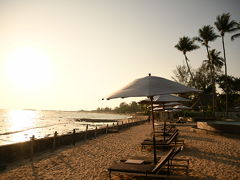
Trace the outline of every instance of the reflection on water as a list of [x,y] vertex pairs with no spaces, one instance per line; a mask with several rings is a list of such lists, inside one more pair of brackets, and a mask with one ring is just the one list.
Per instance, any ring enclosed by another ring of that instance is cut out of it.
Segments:
[[[26,137],[27,139],[36,133],[36,129],[33,128],[36,127],[36,121],[38,117],[39,119],[39,114],[37,111],[25,110],[10,110],[7,115],[8,119],[7,120],[8,128],[10,132],[18,132],[13,134],[12,134],[9,140],[9,141],[14,142],[19,142],[26,141]],[[22,130],[27,130],[27,134],[25,131]]]
[[125,119],[128,117],[124,115],[110,114],[103,114],[87,112],[71,111],[45,111],[23,110],[0,110],[0,146],[3,145],[16,143],[18,142],[29,141],[33,134],[37,140],[38,139],[46,137],[53,137],[56,130],[59,135],[72,133],[74,128],[76,132],[85,131],[88,124],[88,130],[107,125],[112,125],[112,122],[95,122],[97,123],[75,121],[78,119],[84,118],[97,119]]
[[8,120],[10,127],[9,127],[11,131],[16,131],[33,127],[35,126],[36,120],[39,116],[38,112],[37,111],[23,110],[12,110],[8,112]]

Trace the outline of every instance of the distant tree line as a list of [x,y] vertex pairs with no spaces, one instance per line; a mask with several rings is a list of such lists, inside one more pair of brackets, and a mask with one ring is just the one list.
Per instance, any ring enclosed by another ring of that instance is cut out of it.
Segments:
[[144,105],[138,104],[137,102],[133,101],[132,102],[128,104],[129,103],[124,102],[120,103],[120,105],[114,108],[107,107],[103,108],[96,108],[98,109],[94,112],[107,112],[123,114],[129,113],[144,112],[146,111],[146,106]]

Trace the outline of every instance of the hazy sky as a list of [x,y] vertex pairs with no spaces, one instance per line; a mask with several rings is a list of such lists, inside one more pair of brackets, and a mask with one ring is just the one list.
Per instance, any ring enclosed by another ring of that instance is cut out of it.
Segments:
[[[198,29],[205,25],[213,25],[217,15],[230,11],[232,19],[240,21],[240,0],[234,0],[131,0],[43,0],[39,1],[29,0],[0,0],[0,108],[26,108],[68,110],[77,110],[84,109],[89,110],[107,106],[114,107],[124,100],[118,100],[102,101],[103,98],[135,79],[147,76],[150,72],[154,75],[170,79],[176,66],[184,64],[184,56],[173,47],[183,35],[193,37],[198,35]],[[230,39],[230,35],[226,34],[226,49],[229,75],[240,76],[240,39],[236,39],[233,43]],[[196,69],[206,57],[206,49],[202,48],[188,54],[191,66]],[[221,40],[219,39],[209,45],[212,47],[222,51]],[[125,99],[130,101],[133,99]]]

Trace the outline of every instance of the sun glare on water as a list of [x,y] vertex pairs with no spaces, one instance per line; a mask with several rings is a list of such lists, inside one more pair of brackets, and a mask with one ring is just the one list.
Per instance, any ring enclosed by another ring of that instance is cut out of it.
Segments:
[[23,48],[19,48],[13,52],[8,55],[5,68],[7,78],[8,80],[15,88],[20,89],[25,91],[29,91],[36,90],[40,88],[45,86],[50,81],[51,75],[51,64],[49,59],[47,55],[38,49],[27,47]]
[[[17,133],[11,134],[10,142],[19,142],[29,140],[29,136],[30,137],[36,133],[34,127],[36,127],[36,119],[40,117],[39,116],[38,112],[29,110],[10,110],[8,113],[8,131],[13,132],[19,132]],[[28,131],[23,131],[23,130],[27,130]]]

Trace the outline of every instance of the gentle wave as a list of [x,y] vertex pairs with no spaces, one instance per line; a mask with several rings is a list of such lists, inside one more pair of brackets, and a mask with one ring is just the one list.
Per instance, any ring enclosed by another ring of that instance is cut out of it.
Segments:
[[[58,124],[53,124],[51,125],[41,126],[29,128],[23,129],[22,130],[14,131],[7,132],[0,134],[1,135],[7,135],[17,133],[26,131],[34,129],[45,128],[53,126],[55,126]],[[68,124],[66,123],[59,123],[58,125],[61,124]]]

